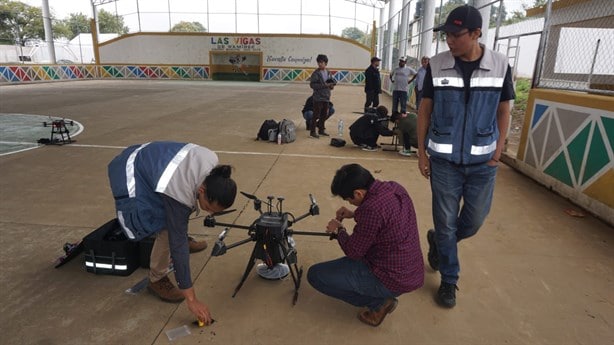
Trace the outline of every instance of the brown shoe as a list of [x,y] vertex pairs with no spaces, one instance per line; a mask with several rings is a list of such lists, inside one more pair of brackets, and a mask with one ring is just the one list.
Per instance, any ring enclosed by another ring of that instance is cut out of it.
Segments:
[[202,251],[206,249],[208,245],[206,241],[205,240],[201,241],[197,241],[193,238],[192,237],[188,237],[189,251],[191,253],[196,253]]
[[399,301],[395,298],[391,299],[387,299],[382,307],[377,311],[372,311],[368,309],[359,313],[358,316],[359,320],[371,326],[376,327],[380,325],[383,321],[387,314],[392,313],[395,309]]
[[148,286],[148,290],[153,294],[157,296],[161,299],[167,302],[176,303],[182,302],[184,299],[184,297],[180,290],[176,287],[173,284],[167,276],[158,281],[154,282],[149,282]]

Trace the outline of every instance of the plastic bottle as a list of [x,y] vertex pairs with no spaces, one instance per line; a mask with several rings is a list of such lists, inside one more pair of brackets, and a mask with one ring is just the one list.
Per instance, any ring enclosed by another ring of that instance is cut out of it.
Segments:
[[343,120],[341,119],[339,119],[338,124],[338,135],[339,137],[343,137],[343,126],[344,128]]
[[277,144],[280,145],[281,145],[282,141],[282,137],[280,132],[277,136]]

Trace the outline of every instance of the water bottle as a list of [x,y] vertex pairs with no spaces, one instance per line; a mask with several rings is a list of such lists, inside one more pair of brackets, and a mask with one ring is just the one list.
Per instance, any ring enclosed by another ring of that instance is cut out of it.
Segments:
[[280,145],[281,145],[282,141],[282,137],[280,132],[277,136],[277,144]]
[[338,135],[339,137],[343,137],[343,126],[344,128],[343,120],[341,119],[339,119],[338,124]]

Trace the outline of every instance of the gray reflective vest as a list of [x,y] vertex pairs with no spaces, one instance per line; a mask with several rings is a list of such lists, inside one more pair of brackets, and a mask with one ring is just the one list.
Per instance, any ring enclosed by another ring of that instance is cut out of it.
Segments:
[[216,154],[208,149],[194,144],[173,142],[153,142],[145,144],[130,146],[108,164],[108,172],[110,183],[116,206],[117,217],[126,235],[132,240],[139,240],[160,231],[166,227],[166,216],[164,206],[160,194],[164,194],[193,210],[197,207],[196,202],[197,192],[199,187],[209,173],[218,163],[218,158]]
[[430,64],[434,87],[433,106],[430,125],[426,140],[427,151],[431,156],[445,159],[453,163],[466,165],[482,163],[490,160],[494,153],[499,135],[497,124],[497,111],[504,81],[508,66],[507,58],[503,55],[484,48],[484,53],[479,66],[473,73],[470,80],[470,96],[466,104],[463,77],[459,67],[455,67],[455,59],[449,51],[438,54],[430,60]]

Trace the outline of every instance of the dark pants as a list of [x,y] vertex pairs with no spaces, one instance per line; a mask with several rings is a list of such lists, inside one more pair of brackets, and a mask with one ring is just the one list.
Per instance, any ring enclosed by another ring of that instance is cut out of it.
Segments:
[[313,116],[311,120],[311,125],[310,127],[312,132],[315,132],[316,127],[322,133],[325,129],[325,122],[328,117],[328,113],[329,101],[314,101],[313,106]]
[[416,102],[416,110],[420,109],[419,108],[419,105],[421,101],[422,97],[422,91],[420,91],[416,88],[415,87]]
[[372,106],[373,107],[375,108],[379,106],[379,90],[367,90],[365,91],[366,95],[366,101],[364,107],[366,109]]
[[406,113],[407,102],[408,98],[408,93],[405,91],[393,91],[393,95],[392,96],[393,100],[392,111],[398,111],[398,107],[400,103],[401,113]]
[[353,143],[356,145],[360,146],[365,145],[371,147],[377,147],[377,142],[379,135],[375,132],[374,137],[366,138],[357,136],[350,131],[350,137]]

